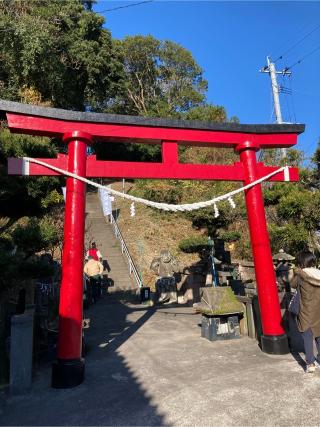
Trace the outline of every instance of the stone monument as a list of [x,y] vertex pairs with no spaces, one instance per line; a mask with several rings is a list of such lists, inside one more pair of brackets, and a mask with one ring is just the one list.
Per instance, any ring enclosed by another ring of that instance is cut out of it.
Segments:
[[167,302],[177,302],[177,297],[176,274],[181,270],[177,261],[170,252],[169,250],[161,250],[160,256],[153,259],[151,263],[150,268],[158,277],[156,284],[156,295],[158,302],[164,303]]

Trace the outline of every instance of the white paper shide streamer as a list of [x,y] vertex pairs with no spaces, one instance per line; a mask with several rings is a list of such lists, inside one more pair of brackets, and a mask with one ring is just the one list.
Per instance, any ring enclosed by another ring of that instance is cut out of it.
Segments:
[[66,187],[61,187],[64,199],[64,202],[66,202]]
[[234,210],[236,206],[236,205],[233,199],[231,198],[233,197],[228,197],[228,199],[227,199],[230,205]]
[[130,206],[130,216],[133,217],[135,216],[135,205],[133,201]]
[[214,217],[217,218],[219,217],[219,211],[216,203],[214,203]]

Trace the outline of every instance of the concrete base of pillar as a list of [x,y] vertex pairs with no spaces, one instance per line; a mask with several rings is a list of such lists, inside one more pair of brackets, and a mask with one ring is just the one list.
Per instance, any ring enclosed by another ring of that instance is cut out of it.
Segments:
[[284,335],[273,336],[267,335],[262,335],[261,338],[261,347],[262,351],[269,354],[273,354],[278,355],[287,354],[290,352],[288,343],[288,339],[286,334],[282,334]]
[[53,388],[60,388],[62,389],[67,388],[71,388],[75,387],[79,385],[84,381],[84,377],[85,367],[84,359],[75,359],[69,360],[59,359],[53,363],[52,368],[52,380],[51,384]]

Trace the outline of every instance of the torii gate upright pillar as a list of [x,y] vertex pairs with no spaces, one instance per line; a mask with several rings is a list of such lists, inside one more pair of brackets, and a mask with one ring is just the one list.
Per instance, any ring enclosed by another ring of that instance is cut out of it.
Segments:
[[[60,292],[59,315],[59,326],[58,359],[53,365],[52,374],[52,387],[57,388],[67,388],[76,386],[82,383],[84,378],[84,361],[81,357],[82,341],[83,282],[84,235],[85,223],[86,184],[74,178],[68,177],[66,185],[66,197],[63,252],[62,261],[62,279]],[[84,132],[75,131],[64,134],[63,141],[68,144],[68,171],[83,177],[86,177],[86,145],[92,142],[91,136]]]
[[[245,191],[245,196],[248,220],[255,270],[263,334],[261,337],[261,347],[264,352],[271,354],[285,354],[289,352],[287,337],[283,328],[282,329],[281,313],[274,269],[265,213],[261,184],[258,184]],[[245,178],[244,186],[259,179],[257,171],[256,151],[261,148],[258,144],[247,141],[236,146],[236,151],[240,153],[240,159],[243,165]]]

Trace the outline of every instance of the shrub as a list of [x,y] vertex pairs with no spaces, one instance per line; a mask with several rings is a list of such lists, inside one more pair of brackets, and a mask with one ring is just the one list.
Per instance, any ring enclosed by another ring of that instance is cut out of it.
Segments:
[[143,183],[139,182],[136,190],[133,194],[141,197],[155,202],[173,204],[178,204],[181,202],[183,193],[183,187],[181,182],[174,180],[164,180],[162,181],[146,181]]
[[235,231],[225,231],[227,232],[220,233],[220,235],[219,237],[226,242],[234,242],[238,241],[241,237],[241,235],[239,232]]
[[230,208],[228,212],[224,207],[220,205],[219,208],[219,216],[215,219],[215,214],[212,207],[208,208],[191,211],[186,213],[187,218],[191,220],[193,227],[198,229],[206,227],[209,232],[207,233],[213,237],[216,237],[217,233],[220,228],[227,228],[230,222],[232,217],[230,214]]
[[58,247],[62,237],[62,229],[54,218],[47,215],[40,219],[35,217],[28,218],[27,222],[24,224],[19,224],[13,232],[13,241],[20,251],[25,252],[26,258],[31,255],[42,250],[54,250],[55,247]]
[[188,253],[200,252],[203,248],[204,249],[208,247],[208,239],[207,237],[199,236],[192,236],[194,237],[189,237],[180,241],[178,246],[181,251]]
[[280,227],[279,226],[271,225],[269,229],[271,245],[273,252],[278,252],[280,248],[291,254],[294,255],[301,250],[305,249],[307,245],[309,237],[308,232],[302,224],[293,224],[289,223],[285,225]]

